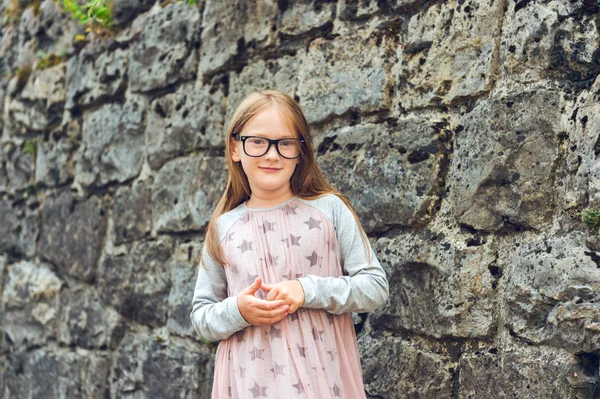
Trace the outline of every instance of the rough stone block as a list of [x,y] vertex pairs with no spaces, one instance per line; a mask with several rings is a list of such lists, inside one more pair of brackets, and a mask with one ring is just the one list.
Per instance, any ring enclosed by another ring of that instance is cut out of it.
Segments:
[[361,336],[358,341],[365,390],[371,398],[388,398],[392,399],[411,398],[450,398],[452,393],[452,374],[449,370],[449,358],[418,348],[410,342],[394,337],[375,338],[368,336]]
[[554,197],[555,165],[559,156],[560,136],[564,129],[561,114],[564,102],[560,93],[541,89],[497,97],[481,103],[470,113],[464,116],[461,125],[465,128],[455,136],[454,151],[450,174],[451,189],[449,195],[455,217],[461,223],[478,230],[491,231],[517,231],[529,229],[541,229],[551,223],[555,207]]
[[7,266],[7,280],[2,295],[2,302],[5,313],[4,322],[4,330],[8,337],[13,348],[22,348],[42,345],[50,339],[56,339],[58,320],[58,314],[60,306],[60,290],[64,283],[47,267],[27,261],[22,261]]
[[194,78],[198,63],[198,55],[197,46],[201,28],[199,7],[190,7],[187,2],[175,2],[168,5],[163,9],[149,15],[145,21],[145,25],[137,40],[133,44],[129,52],[129,64],[128,73],[130,90],[135,92],[148,91],[165,87],[182,80],[189,80]]
[[374,328],[428,335],[436,338],[449,337],[469,338],[474,337],[490,337],[494,330],[495,279],[490,270],[495,264],[496,256],[493,249],[488,245],[460,248],[448,240],[427,231],[421,234],[411,233],[399,233],[394,236],[381,238],[375,243],[374,248],[380,262],[385,267],[390,287],[390,298],[387,304],[371,313],[369,317]]
[[224,134],[225,98],[222,87],[212,89],[208,87],[199,87],[191,83],[181,85],[176,93],[166,95],[155,100],[149,106],[148,121],[145,134],[148,162],[152,169],[159,169],[168,161],[176,157],[192,151],[217,147],[224,147],[225,143]]
[[410,19],[402,51],[401,61],[402,65],[397,87],[397,98],[402,109],[408,110],[443,104],[451,104],[464,98],[476,96],[489,91],[495,78],[494,67],[494,52],[498,45],[503,10],[500,2],[454,1],[433,4],[423,12],[414,14]]
[[389,226],[410,225],[424,221],[429,209],[438,197],[436,180],[440,171],[441,148],[442,144],[438,142],[436,124],[417,119],[398,121],[397,126],[389,127],[385,125],[369,124],[362,124],[331,131],[323,137],[318,137],[315,143],[318,163],[330,183],[343,193],[348,195],[351,202],[359,214],[364,227],[368,232],[385,231]]
[[167,301],[171,285],[171,271],[169,267],[173,244],[168,237],[162,237],[154,241],[137,242],[130,244],[125,244],[124,253],[117,253],[105,254],[98,270],[97,285],[104,302],[111,305],[122,315],[139,323],[156,327],[165,325],[167,318]]
[[252,4],[239,0],[228,0],[205,3],[204,12],[202,18],[202,31],[198,77],[202,78],[221,69],[236,56],[243,54],[250,48],[255,49],[271,46],[275,43],[277,24],[279,13],[277,2],[273,0],[266,0]]
[[115,244],[120,244],[140,239],[149,234],[152,228],[151,201],[151,179],[134,182],[131,187],[120,187],[115,196],[112,216],[115,234]]
[[82,144],[77,154],[76,163],[76,179],[82,186],[102,186],[112,182],[123,182],[138,175],[141,169],[143,161],[144,130],[143,115],[144,110],[136,103],[126,103],[125,105],[113,104],[106,105],[85,116],[82,129]]
[[93,196],[88,199],[78,199],[70,192],[66,191],[55,197],[50,197],[43,203],[38,253],[41,258],[49,261],[56,265],[60,271],[82,281],[91,282],[95,280],[96,268],[106,231],[106,216],[103,202],[97,197]]
[[168,163],[159,171],[152,192],[152,207],[153,227],[159,232],[171,232],[199,230],[207,225],[217,204],[221,197],[226,184],[227,174],[227,165],[224,157],[211,157],[193,156],[174,160]]
[[339,37],[333,40],[318,38],[310,43],[307,54],[303,56],[302,64],[299,74],[298,96],[309,123],[321,121],[332,115],[341,115],[350,110],[365,113],[388,109],[390,105],[390,90],[392,83],[391,70],[396,62],[396,55],[391,42],[379,40],[375,29],[361,29],[349,36]]
[[512,333],[533,343],[559,347],[578,352],[591,352],[600,350],[600,272],[598,268],[599,254],[585,247],[585,238],[583,233],[574,233],[569,235],[554,237],[520,245],[504,262],[513,265],[508,275],[509,280],[506,295],[506,304],[508,312],[508,326]]

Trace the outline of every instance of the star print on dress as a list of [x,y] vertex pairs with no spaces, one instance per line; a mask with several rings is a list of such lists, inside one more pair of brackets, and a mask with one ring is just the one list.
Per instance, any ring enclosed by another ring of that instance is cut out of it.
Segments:
[[332,362],[335,358],[335,354],[333,350],[329,351],[326,352],[331,356],[331,357]]
[[266,351],[264,349],[260,349],[256,347],[254,347],[252,351],[249,352],[251,356],[251,360],[259,359],[264,360],[262,356],[262,352]]
[[268,232],[266,231],[275,231],[273,228],[273,226],[277,223],[275,222],[271,223],[267,221],[265,221],[262,226],[260,226],[261,231],[265,234]]
[[313,327],[312,332],[313,338],[315,341],[318,340],[323,341],[322,337],[321,336],[324,332],[325,331],[320,331],[315,327]]
[[[316,372],[317,371],[317,367],[312,367],[312,370],[313,368]],[[322,367],[322,368],[323,373],[326,369],[325,367]]]
[[332,325],[334,322],[334,318],[331,314],[327,313],[326,316],[328,320],[330,325]]
[[298,206],[294,206],[287,204],[289,205],[284,206],[282,209],[285,214],[285,215],[296,214],[297,214],[295,210],[299,207]]
[[[282,277],[288,280],[290,280],[294,279],[294,277],[292,277],[292,275],[291,270],[288,274],[284,275],[282,275]],[[303,273],[296,273],[295,276],[296,276],[295,278],[298,278],[303,276]]]
[[256,278],[258,277],[258,274],[252,275],[248,272],[247,271],[247,276],[245,280],[243,281],[246,286],[248,286],[254,283]]
[[328,251],[330,251],[330,250],[335,252],[337,250],[337,246],[334,240],[327,240]]
[[279,329],[273,326],[271,326],[271,328],[268,333],[270,337],[270,340],[272,340],[275,338],[280,338],[281,340],[281,329]]
[[299,316],[298,318],[298,312],[295,312],[291,314],[290,315],[292,321],[298,320]]
[[235,274],[239,274],[239,270],[237,265],[235,263],[231,263],[229,266],[230,270]]
[[244,224],[245,224],[251,220],[252,220],[252,216],[250,212],[246,212],[242,217],[241,219],[243,223]]
[[334,396],[340,397],[340,390],[338,386],[337,387],[337,383],[334,383],[333,390]]
[[321,230],[320,223],[322,223],[322,221],[320,220],[315,220],[314,218],[310,217],[309,216],[309,220],[303,223],[307,224],[309,228],[309,230],[312,230],[313,228],[317,228],[320,230]]
[[277,377],[277,375],[285,375],[283,371],[283,367],[284,369],[285,365],[278,365],[276,361],[274,361],[274,367],[269,370],[274,373],[274,377]]
[[300,246],[299,242],[300,238],[303,238],[300,236],[293,236],[291,233],[289,239],[282,239],[281,241],[285,242],[288,248],[291,246],[289,245],[296,246]]
[[236,340],[236,342],[240,343],[241,342],[245,341],[245,335],[246,331],[245,329],[240,331],[235,334]]
[[245,378],[245,376],[246,368],[241,368],[243,367],[239,366],[240,370],[240,374],[241,378]]
[[228,396],[231,397],[232,397],[232,389],[230,385],[228,388]]
[[[264,263],[266,263],[266,266],[276,266],[277,259],[280,257],[278,256],[273,257],[269,251],[268,256],[268,260]],[[262,261],[264,261],[264,259],[262,258],[258,258]]]
[[297,392],[297,394],[301,394],[304,393],[304,389],[302,384],[300,380],[298,380],[297,384],[292,384],[293,387],[296,388]]
[[235,231],[232,231],[228,232],[226,236],[225,243],[230,242],[228,241],[233,241],[233,236],[235,233]]
[[310,267],[312,267],[321,263],[318,261],[323,259],[323,257],[318,257],[318,256],[314,250],[313,251],[311,255],[311,256],[304,257],[310,261]]
[[254,387],[249,389],[249,391],[253,394],[254,398],[260,397],[262,396],[266,397],[266,388],[267,390],[268,386],[263,386],[265,387],[259,386],[255,381],[254,386]]
[[306,353],[307,347],[302,347],[298,344],[296,344],[299,352],[301,356],[306,358]]
[[236,247],[241,249],[242,253],[246,252],[248,250],[253,250],[252,246],[254,242],[250,241],[248,241],[244,239],[241,245]]

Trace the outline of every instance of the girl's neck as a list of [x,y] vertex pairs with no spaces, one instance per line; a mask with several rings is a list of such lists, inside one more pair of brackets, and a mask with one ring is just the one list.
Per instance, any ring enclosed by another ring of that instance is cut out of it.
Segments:
[[255,209],[268,208],[278,205],[294,197],[294,194],[290,191],[282,195],[277,196],[273,198],[260,198],[254,195],[252,195],[250,199],[246,201],[247,207]]

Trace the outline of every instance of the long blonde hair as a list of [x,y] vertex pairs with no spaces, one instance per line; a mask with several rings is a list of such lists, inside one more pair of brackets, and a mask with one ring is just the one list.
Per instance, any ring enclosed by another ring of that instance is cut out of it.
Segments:
[[290,126],[299,138],[305,139],[301,147],[300,162],[295,169],[290,179],[291,192],[295,195],[305,200],[315,199],[327,194],[334,194],[340,198],[352,212],[360,230],[368,257],[370,263],[370,255],[368,239],[357,215],[349,201],[328,182],[315,160],[313,146],[313,141],[308,124],[301,108],[293,99],[286,94],[275,90],[267,90],[249,94],[240,104],[236,110],[228,127],[225,139],[226,153],[229,175],[225,191],[214,211],[207,228],[200,263],[206,269],[204,262],[204,251],[208,250],[209,255],[221,266],[225,266],[227,261],[220,244],[219,233],[216,222],[219,216],[235,208],[245,201],[250,200],[251,190],[247,177],[243,170],[241,162],[234,162],[231,153],[234,135],[241,132],[248,122],[262,112],[273,107],[285,115]]

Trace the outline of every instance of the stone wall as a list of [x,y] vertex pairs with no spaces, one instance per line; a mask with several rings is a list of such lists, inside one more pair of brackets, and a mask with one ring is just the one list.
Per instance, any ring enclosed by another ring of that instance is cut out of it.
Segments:
[[[223,190],[227,172],[224,157],[224,130],[240,100],[251,91],[272,88],[287,92],[302,105],[315,137],[318,161],[331,183],[352,199],[390,281],[390,303],[373,313],[355,315],[368,398],[600,398],[600,241],[574,214],[583,207],[600,207],[600,7],[596,0],[468,0],[242,1],[155,2],[150,0],[115,0],[113,31],[87,31],[52,1],[1,0],[2,26],[0,38],[0,337],[0,391],[4,397],[117,398],[209,398],[216,344],[201,343],[189,322],[197,258],[208,219]],[[58,55],[58,61],[44,65],[49,54]]]

